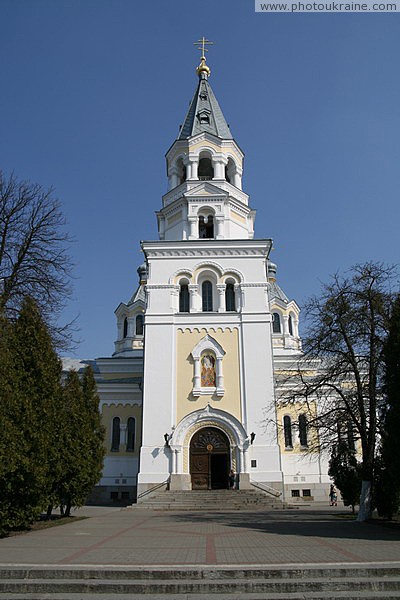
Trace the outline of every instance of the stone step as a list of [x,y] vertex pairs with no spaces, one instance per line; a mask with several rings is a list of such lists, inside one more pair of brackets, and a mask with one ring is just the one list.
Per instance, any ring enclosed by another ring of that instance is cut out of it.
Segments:
[[373,566],[369,564],[363,565],[359,563],[355,567],[351,563],[347,566],[318,565],[314,566],[294,565],[281,565],[264,567],[256,566],[222,566],[198,567],[194,566],[182,567],[134,566],[110,566],[104,567],[71,565],[65,566],[42,566],[0,566],[0,580],[9,579],[29,580],[34,579],[52,579],[97,580],[151,579],[177,580],[181,579],[212,580],[239,579],[275,579],[321,578],[340,579],[348,577],[367,578],[400,577],[400,564]]
[[278,503],[271,501],[256,500],[252,500],[230,499],[225,500],[217,499],[204,499],[203,501],[197,500],[194,498],[184,498],[184,499],[165,496],[164,497],[149,498],[148,501],[167,502],[171,503],[178,502],[182,504],[186,503],[197,504],[217,504],[224,506],[228,504],[237,505],[278,505]]
[[222,500],[228,502],[246,502],[250,503],[259,502],[276,502],[276,500],[264,497],[265,496],[241,496],[234,494],[231,495],[231,497],[227,496],[217,496],[207,495],[200,497],[193,494],[188,493],[187,495],[174,495],[173,493],[165,492],[164,491],[163,495],[160,494],[154,497],[160,498],[163,497],[168,497],[174,500],[180,500],[182,501],[187,500],[203,502],[206,501],[213,502]]
[[220,510],[222,506],[227,510],[246,510],[247,508],[260,507],[271,509],[284,507],[282,501],[276,498],[253,489],[248,490],[207,490],[179,491],[166,491],[156,492],[142,498],[137,505],[131,506],[159,510],[189,510],[194,511],[208,509]]
[[246,511],[259,510],[277,510],[283,508],[274,505],[258,504],[227,504],[223,505],[216,503],[209,503],[200,505],[198,504],[186,502],[186,503],[175,502],[171,503],[166,501],[164,502],[150,502],[143,505],[138,505],[139,508],[169,508],[176,511],[182,509],[192,509],[198,511],[206,510],[209,511],[218,512],[228,510],[242,510]]
[[328,579],[324,578],[297,578],[264,579],[260,578],[252,580],[238,579],[206,579],[202,580],[184,579],[173,580],[157,579],[114,580],[90,579],[29,579],[31,580],[4,579],[0,580],[0,593],[16,594],[39,593],[52,594],[56,593],[113,594],[177,594],[258,593],[278,593],[285,594],[317,592],[339,592],[366,591],[371,592],[382,591],[398,592],[400,588],[400,576],[395,577],[381,577],[365,578],[353,577]]
[[[220,594],[207,594],[207,600],[344,600],[391,600],[400,598],[400,592],[380,591],[364,591],[359,592],[355,591],[351,592],[321,592],[295,593],[291,594],[269,593]],[[54,593],[50,596],[47,594],[4,594],[0,593],[0,600],[132,600],[132,594],[107,594],[106,598],[103,594],[96,594]],[[168,600],[204,600],[205,596],[202,594],[168,594]],[[135,594],[134,600],[149,600],[149,594]],[[162,594],[151,594],[151,600],[166,600],[166,596]]]

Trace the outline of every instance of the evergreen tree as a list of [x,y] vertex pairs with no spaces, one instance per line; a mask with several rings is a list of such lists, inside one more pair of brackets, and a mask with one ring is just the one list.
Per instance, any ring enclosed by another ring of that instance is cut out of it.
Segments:
[[85,425],[86,429],[85,435],[86,447],[87,470],[86,477],[87,495],[89,495],[93,488],[99,481],[102,475],[104,458],[106,452],[105,443],[105,430],[103,425],[99,406],[100,400],[97,391],[96,384],[92,367],[89,366],[85,369],[82,380],[83,400],[83,409],[86,415]]
[[358,504],[360,496],[362,478],[361,475],[361,466],[356,460],[354,451],[349,449],[348,445],[344,442],[340,442],[337,447],[333,450],[329,464],[329,468],[328,473],[332,478],[336,486],[339,490],[341,494],[343,502],[345,506],[351,506],[354,514],[356,504]]
[[22,430],[18,423],[21,403],[18,399],[17,389],[13,385],[17,374],[13,357],[12,331],[10,323],[1,316],[0,321],[0,428],[1,432],[0,439],[0,535],[13,528],[21,525],[25,519],[25,511],[20,509],[13,501],[15,484],[14,479],[24,458],[24,452],[26,452],[25,442]]
[[55,352],[50,334],[43,320],[39,309],[34,300],[28,297],[23,300],[19,316],[13,324],[2,322],[1,350],[0,387],[0,424],[2,432],[0,450],[0,483],[1,513],[4,530],[25,527],[35,520],[48,503],[53,480],[52,466],[57,462],[57,444],[54,438],[54,430],[61,399],[61,364]]
[[64,405],[62,423],[62,430],[63,450],[61,475],[58,487],[60,505],[65,508],[65,516],[69,515],[72,506],[79,506],[83,505],[101,476],[104,453],[104,431],[101,424],[101,417],[99,411],[99,402],[92,370],[86,369],[81,383],[77,371],[68,372],[64,385]]
[[389,326],[389,331],[384,350],[385,366],[385,372],[386,412],[382,434],[382,448],[380,466],[378,470],[375,492],[375,502],[380,515],[391,519],[394,513],[398,511],[400,500],[400,373],[400,296],[398,296],[394,303]]

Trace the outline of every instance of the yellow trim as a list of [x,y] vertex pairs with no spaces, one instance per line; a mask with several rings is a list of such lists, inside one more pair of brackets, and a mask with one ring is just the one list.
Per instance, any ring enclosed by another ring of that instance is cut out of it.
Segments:
[[238,222],[245,224],[247,219],[235,211],[231,209],[230,210],[230,214],[232,218],[233,219]]
[[[216,408],[223,410],[234,416],[242,422],[240,387],[239,338],[237,328],[215,328],[205,328],[199,329],[195,328],[191,331],[187,329],[177,331],[177,356],[176,379],[176,407],[177,421],[179,422],[186,416],[196,410],[204,408],[209,404]],[[221,398],[212,394],[197,396],[192,396],[194,371],[194,363],[191,352],[198,343],[207,333],[211,336],[221,345],[225,352],[222,362],[222,368],[224,380],[224,394]]]

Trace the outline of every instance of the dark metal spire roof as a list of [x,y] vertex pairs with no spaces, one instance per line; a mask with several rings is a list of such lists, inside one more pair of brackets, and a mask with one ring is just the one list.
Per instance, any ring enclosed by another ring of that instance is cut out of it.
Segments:
[[277,299],[287,304],[289,303],[289,299],[280,287],[276,282],[277,265],[268,259],[267,266],[267,275],[270,287],[269,290],[269,294],[270,300]]
[[228,125],[211,87],[207,79],[207,74],[202,71],[199,75],[199,83],[190,105],[183,125],[178,136],[179,141],[203,132],[207,132],[223,139],[233,139]]
[[280,287],[275,281],[270,281],[270,289],[269,294],[270,300],[276,299],[280,300],[285,303],[289,303],[289,299]]

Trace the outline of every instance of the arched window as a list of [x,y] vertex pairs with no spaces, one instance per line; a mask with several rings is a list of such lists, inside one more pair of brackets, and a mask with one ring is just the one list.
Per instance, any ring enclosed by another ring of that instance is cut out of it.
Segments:
[[285,447],[287,448],[291,448],[293,447],[292,438],[292,427],[291,420],[290,416],[285,415],[283,419]]
[[199,216],[199,239],[209,239],[214,237],[214,225],[213,216],[212,215],[208,216]]
[[180,184],[184,182],[186,179],[186,168],[183,162],[182,158],[179,158],[176,164],[177,166],[178,176],[179,182]]
[[343,437],[344,431],[343,422],[340,420],[338,420],[336,424],[337,430],[337,436],[338,442],[340,445],[343,441]]
[[127,444],[126,449],[129,453],[134,451],[135,443],[135,427],[136,423],[134,417],[129,417],[127,423]]
[[289,315],[288,322],[288,326],[289,334],[293,336],[293,324],[292,317],[293,316]]
[[299,429],[299,435],[300,445],[303,447],[307,447],[308,445],[307,428],[307,420],[306,415],[303,414],[299,415],[298,423]]
[[199,113],[198,117],[201,124],[210,124],[210,117],[208,113],[206,112],[201,112],[203,113]]
[[188,312],[190,311],[189,288],[187,284],[181,284],[180,286],[179,297],[179,312]]
[[114,417],[112,423],[112,438],[111,451],[115,452],[119,452],[120,442],[120,418],[118,417]]
[[355,451],[355,442],[354,431],[352,423],[343,419],[339,419],[337,422],[337,432],[338,444],[347,446],[350,451]]
[[355,442],[353,426],[351,422],[347,422],[347,441],[348,449],[352,452],[356,451],[355,450]]
[[274,312],[272,316],[273,318],[273,323],[272,321],[273,329],[273,333],[281,333],[281,319],[279,314],[280,313]]
[[127,317],[124,318],[123,327],[123,337],[126,338],[128,333],[128,321]]
[[202,311],[205,312],[212,312],[213,310],[213,304],[212,283],[207,280],[202,283]]
[[143,315],[138,315],[136,318],[136,335],[140,335],[141,336],[143,335],[144,323],[144,319]]
[[225,299],[226,311],[234,311],[236,310],[235,301],[235,293],[234,284],[232,283],[228,283],[226,284],[225,293]]
[[205,352],[201,358],[201,387],[216,387],[216,360],[214,355],[209,352]]
[[198,176],[199,180],[209,180],[213,179],[214,175],[214,171],[211,159],[207,157],[203,157],[205,158],[200,158],[198,165]]
[[232,184],[234,184],[234,177],[236,169],[236,168],[235,164],[231,157],[229,157],[227,165],[225,167],[225,179]]

